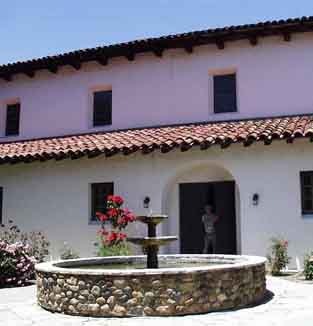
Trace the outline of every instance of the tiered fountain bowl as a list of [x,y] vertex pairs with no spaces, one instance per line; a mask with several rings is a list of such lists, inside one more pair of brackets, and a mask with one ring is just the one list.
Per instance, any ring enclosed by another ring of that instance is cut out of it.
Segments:
[[155,316],[161,316],[195,314],[235,308],[240,308],[261,302],[266,292],[265,273],[265,258],[253,256],[225,255],[158,255],[159,246],[175,241],[178,237],[156,237],[156,226],[168,217],[164,215],[155,215],[151,216],[139,216],[138,220],[148,225],[148,236],[140,238],[129,238],[128,241],[141,246],[146,255],[138,256],[122,256],[89,258],[43,263],[36,265],[37,283],[37,297],[39,305],[50,311],[75,315],[101,317]]
[[135,244],[141,246],[143,251],[147,256],[147,268],[159,268],[158,261],[158,252],[160,246],[169,244],[169,243],[178,240],[177,236],[168,236],[156,237],[156,226],[160,223],[167,219],[167,215],[152,215],[148,216],[139,216],[135,219],[147,225],[148,229],[148,237],[143,237],[135,238],[137,237],[128,238],[127,241]]

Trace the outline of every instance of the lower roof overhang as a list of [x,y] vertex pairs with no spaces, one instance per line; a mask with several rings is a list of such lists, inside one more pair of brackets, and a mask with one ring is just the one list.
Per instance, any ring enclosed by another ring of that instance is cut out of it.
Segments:
[[284,140],[291,144],[297,138],[308,138],[313,142],[313,114],[311,115],[300,115],[266,118],[251,119],[221,122],[208,122],[177,125],[124,130],[105,132],[99,132],[18,141],[2,143],[0,145],[0,164],[15,164],[21,162],[28,163],[36,161],[59,160],[68,158],[73,159],[84,157],[92,158],[101,155],[109,157],[118,154],[129,155],[136,152],[147,154],[157,151],[164,153],[177,149],[185,151],[197,146],[203,151],[211,146],[218,145],[222,148],[226,148],[233,144],[240,143],[244,146],[248,146],[256,142],[262,142],[266,145],[271,144],[273,140]]

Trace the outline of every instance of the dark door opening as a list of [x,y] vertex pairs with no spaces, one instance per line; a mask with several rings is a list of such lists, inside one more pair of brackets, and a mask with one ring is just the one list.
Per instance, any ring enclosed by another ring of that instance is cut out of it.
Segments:
[[222,181],[220,182],[198,183],[183,183],[179,185],[180,231],[180,251],[184,254],[198,254],[202,253],[204,244],[204,230],[202,222],[202,216],[204,213],[204,206],[208,204],[212,205],[214,212],[220,218],[215,226],[216,232],[216,254],[236,254],[236,226],[235,203],[235,181]]

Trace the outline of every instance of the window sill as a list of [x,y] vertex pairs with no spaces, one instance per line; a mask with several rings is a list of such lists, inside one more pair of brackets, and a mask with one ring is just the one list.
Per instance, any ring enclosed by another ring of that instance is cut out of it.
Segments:
[[240,113],[237,109],[237,111],[222,112],[214,112],[213,110],[212,114],[213,116],[218,115],[225,115],[234,114],[238,114]]
[[102,124],[97,125],[91,124],[91,128],[96,128],[107,127],[112,126],[112,122],[108,123]]
[[108,125],[95,126],[91,125],[88,127],[90,131],[95,132],[109,131],[112,130],[112,126],[113,126],[112,124],[108,124]]
[[[89,218],[88,225],[90,225],[101,226],[102,224],[103,223],[97,220],[90,220]],[[107,220],[105,223],[104,221],[104,225],[105,225],[109,223]]]
[[89,219],[88,224],[88,225],[92,225],[99,226],[101,225],[101,222],[100,221],[92,220]]
[[112,122],[111,124],[96,125],[94,125],[90,127],[95,129],[98,128],[108,127],[112,126]]
[[20,136],[20,134],[13,134],[11,135],[4,135],[0,136],[0,139],[6,139]]
[[305,219],[313,219],[313,213],[302,213],[302,218]]

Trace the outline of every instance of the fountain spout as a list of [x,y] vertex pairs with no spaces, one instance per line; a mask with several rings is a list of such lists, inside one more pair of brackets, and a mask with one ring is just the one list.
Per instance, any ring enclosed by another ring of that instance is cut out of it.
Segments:
[[159,246],[167,244],[178,239],[176,236],[167,236],[157,237],[156,232],[156,226],[168,218],[167,215],[152,215],[148,216],[137,216],[137,220],[147,225],[148,231],[148,237],[139,238],[135,237],[127,238],[127,241],[137,245],[141,245],[143,252],[147,254],[147,268],[158,268],[158,256]]

